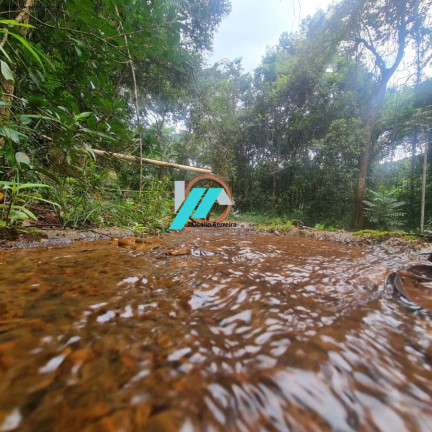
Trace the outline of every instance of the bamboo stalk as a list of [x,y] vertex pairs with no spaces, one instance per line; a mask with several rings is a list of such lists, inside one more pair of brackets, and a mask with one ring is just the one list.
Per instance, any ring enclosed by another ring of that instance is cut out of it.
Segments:
[[[6,125],[10,116],[10,108],[9,104],[12,104],[15,88],[15,81],[6,79],[0,75],[0,93],[1,95],[0,100],[6,103],[2,106],[0,106],[0,125]],[[19,23],[28,24],[29,20],[29,14],[31,9],[34,5],[34,0],[26,0],[20,11],[14,20]],[[17,30],[25,39],[29,29],[26,27],[18,27]],[[0,42],[0,48],[2,50],[8,39],[8,33],[6,32]],[[5,142],[5,138],[0,136],[0,149],[3,149]],[[12,64],[11,67],[12,73],[15,74],[16,69],[16,65]]]
[[[128,39],[126,35],[124,35],[124,39],[125,45],[127,51],[128,59],[131,69],[133,83],[134,93],[135,111],[138,131],[139,133],[140,166],[139,189],[139,201],[141,201],[141,197],[143,182],[143,144],[139,108],[139,103],[135,66],[129,48]],[[123,23],[122,25],[120,14],[117,6],[115,6],[115,10],[117,15],[119,19],[119,27],[123,32]]]
[[102,150],[92,149],[95,154],[103,156],[106,155],[120,159],[135,162],[140,162],[140,159],[142,162],[159,166],[169,167],[187,171],[190,171],[202,173],[211,173],[211,170],[200,168],[182,165],[174,163],[162,161],[155,160],[147,158],[140,158],[134,156],[115,153],[104,151]]

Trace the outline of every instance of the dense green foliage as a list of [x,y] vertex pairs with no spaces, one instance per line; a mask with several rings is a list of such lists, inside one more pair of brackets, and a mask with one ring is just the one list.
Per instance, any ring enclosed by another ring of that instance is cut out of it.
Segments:
[[401,219],[405,213],[401,209],[405,202],[398,201],[395,195],[397,190],[393,190],[389,192],[385,189],[383,189],[377,192],[370,191],[371,196],[370,200],[365,200],[364,202],[366,206],[365,212],[368,219],[374,225],[387,229],[394,229],[399,227],[403,224]]
[[[138,197],[139,171],[138,166],[94,157],[93,148],[140,155],[138,135],[142,136],[143,153],[163,158],[169,156],[156,132],[159,126],[151,121],[151,112],[172,119],[181,114],[192,96],[193,71],[201,67],[203,50],[210,48],[212,34],[223,16],[229,11],[229,3],[224,1],[197,1],[192,3],[181,0],[161,1],[110,0],[103,1],[81,0],[60,1],[53,4],[35,0],[17,2],[3,1],[0,7],[0,30],[8,37],[1,42],[2,97],[0,108],[0,148],[1,180],[50,184],[48,196],[61,206],[55,210],[63,224],[75,226],[86,223],[101,224],[128,224],[135,222],[144,225],[166,226],[171,209],[171,199],[165,199],[169,184],[156,181],[155,169],[144,167],[142,197]],[[16,199],[5,189],[1,218],[8,223],[12,221],[8,214],[9,205]],[[134,78],[137,85],[140,116],[144,120],[139,131],[133,107]]]
[[[395,228],[418,229],[420,217],[423,144],[430,139],[432,123],[432,79],[427,75],[432,57],[431,0],[344,0],[304,21],[298,34],[282,34],[278,45],[268,50],[260,65],[253,73],[244,73],[239,60],[206,66],[203,57],[210,47],[213,33],[230,8],[229,0],[153,0],[138,2],[134,0],[67,0],[49,6],[40,0],[4,0],[0,7],[1,65],[0,138],[0,181],[29,184],[26,195],[18,199],[9,187],[2,189],[1,219],[8,224],[38,215],[39,206],[51,206],[61,223],[72,227],[84,224],[166,228],[172,218],[172,180],[190,178],[184,173],[146,166],[140,181],[139,165],[94,155],[93,149],[100,149],[207,167],[230,182],[238,211],[263,214],[286,221],[296,219],[309,226],[352,227],[362,225],[363,214],[370,228],[391,229]],[[431,181],[427,179],[426,219],[432,218]],[[409,77],[398,72],[402,59]],[[403,158],[396,162],[389,162],[395,155]],[[19,216],[12,221],[11,210]]]
[[[387,222],[376,221],[371,212],[364,209],[367,188],[377,192],[382,185],[386,160],[404,153],[413,155],[409,170],[401,180],[398,161],[385,180],[387,191],[398,188],[402,228],[417,229],[420,222],[421,164],[417,163],[424,142],[429,140],[432,82],[425,72],[431,59],[431,1],[414,2],[397,0],[377,2],[343,1],[305,21],[298,34],[283,34],[278,45],[268,51],[261,64],[252,75],[242,74],[237,63],[216,65],[201,74],[200,115],[188,118],[188,139],[203,151],[197,160],[211,165],[233,185],[238,210],[245,212],[255,212],[292,219],[298,219],[310,226],[320,225],[352,228],[357,221],[356,212],[359,207],[369,226],[384,228]],[[403,58],[405,70],[413,72],[409,80],[404,72],[404,85],[395,86],[401,81],[397,68]],[[426,211],[430,218],[432,207],[429,201]],[[390,80],[395,73],[398,79]]]

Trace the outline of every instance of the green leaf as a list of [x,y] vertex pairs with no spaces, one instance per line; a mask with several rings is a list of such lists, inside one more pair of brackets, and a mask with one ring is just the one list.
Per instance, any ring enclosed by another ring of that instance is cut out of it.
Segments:
[[77,54],[80,58],[82,55],[82,51],[78,48],[79,47],[75,45],[74,47],[76,52],[77,52]]
[[0,220],[0,227],[6,227],[6,221],[2,220]]
[[84,118],[90,117],[89,116],[93,113],[89,112],[83,112],[79,114],[74,117],[74,120],[75,122]]
[[28,219],[28,215],[25,213],[21,211],[13,210],[11,210],[9,214],[10,219],[14,220],[17,219]]
[[39,87],[40,85],[38,78],[32,73],[29,73],[29,76],[32,81]]
[[6,181],[0,181],[0,185],[4,185],[4,189],[11,189],[15,188],[17,190],[25,188],[43,187],[47,187],[49,188],[50,186],[46,184],[30,183],[25,183],[21,184],[16,182]]
[[29,118],[24,117],[20,116],[19,115],[19,119],[22,125],[26,126],[30,124],[31,124],[32,120]]
[[108,135],[101,132],[95,131],[90,130],[86,128],[85,128],[80,129],[84,132],[89,133],[87,134],[98,136],[102,138],[105,138],[109,140],[114,140],[114,138]]
[[3,47],[0,47],[0,50],[4,55],[8,61],[12,63],[12,59],[10,57],[4,49]]
[[51,186],[45,184],[29,183],[25,183],[23,184],[19,184],[17,188],[17,190],[29,188],[46,187],[50,188],[49,187]]
[[96,156],[93,150],[88,144],[84,143],[82,147],[77,149],[76,150],[77,154],[79,152],[83,152],[87,155],[89,155],[95,160],[96,160]]
[[36,114],[23,114],[19,116],[21,120],[24,119],[28,119],[26,118],[32,119],[30,118],[49,120],[49,121],[60,122],[55,118],[53,117]]
[[11,128],[7,127],[3,127],[1,128],[0,129],[0,135],[10,139],[14,142],[19,144],[20,136],[25,136],[25,135]]
[[15,155],[15,158],[17,162],[22,164],[29,165],[30,165],[30,158],[25,153],[21,152],[17,152]]
[[12,209],[15,210],[22,212],[28,216],[36,220],[37,219],[33,212],[30,211],[30,210],[23,206],[14,205],[13,204]]
[[43,73],[38,70],[36,71],[39,76],[40,80],[43,82],[47,81],[46,80],[46,79]]
[[9,31],[5,29],[1,29],[0,32],[2,33],[6,33],[20,41],[25,48],[27,48],[39,63],[42,67],[45,72],[45,70],[44,66],[39,55],[31,45],[28,41],[21,36],[15,33]]
[[49,200],[39,197],[33,195],[21,194],[20,196],[28,198],[36,199],[36,200],[45,202],[52,205],[60,207],[60,205],[59,204]]
[[59,185],[60,185],[60,181],[58,177],[56,176],[50,171],[42,167],[38,166],[34,167],[34,171],[35,171],[46,176],[52,180]]
[[36,28],[32,25],[24,23],[20,23],[14,20],[6,19],[2,19],[4,20],[0,20],[0,24],[5,24],[10,25],[23,27],[30,28]]
[[13,73],[12,72],[8,64],[2,60],[0,60],[1,67],[1,71],[3,76],[6,80],[14,81]]

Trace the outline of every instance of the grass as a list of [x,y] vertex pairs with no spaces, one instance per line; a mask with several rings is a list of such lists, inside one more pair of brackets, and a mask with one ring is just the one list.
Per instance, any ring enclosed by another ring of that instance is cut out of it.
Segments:
[[[282,234],[286,233],[300,226],[304,225],[302,221],[295,219],[290,220],[290,219],[282,217],[276,217],[271,215],[252,213],[243,213],[235,215],[231,214],[229,219],[238,222],[246,222],[255,224],[256,230],[260,232],[267,232],[272,233],[276,232]],[[416,242],[420,241],[420,237],[415,235],[410,234],[403,231],[390,231],[366,229],[357,232],[353,232],[352,235],[363,241],[375,243],[379,243],[391,239],[399,239],[411,242]],[[317,231],[330,231],[335,232],[340,230],[335,227],[317,223],[313,228]]]
[[240,214],[230,214],[229,220],[236,222],[245,222],[254,224],[257,230],[261,232],[274,232],[285,233],[298,226],[302,226],[303,222],[296,219],[291,220],[287,218],[281,217],[277,217],[270,215],[254,213],[244,213]]
[[245,222],[257,224],[265,224],[277,219],[272,216],[264,214],[260,214],[251,212],[246,212],[248,213],[239,213],[235,214],[231,213],[228,218],[228,220],[235,222]]
[[17,241],[15,240],[21,239],[36,240],[47,237],[45,233],[41,230],[35,227],[25,227],[21,226],[17,227],[0,227],[0,240]]
[[362,239],[369,240],[384,241],[391,238],[402,238],[408,240],[419,240],[419,237],[411,234],[408,234],[402,231],[385,231],[366,229],[360,231],[354,232],[353,235],[361,238]]

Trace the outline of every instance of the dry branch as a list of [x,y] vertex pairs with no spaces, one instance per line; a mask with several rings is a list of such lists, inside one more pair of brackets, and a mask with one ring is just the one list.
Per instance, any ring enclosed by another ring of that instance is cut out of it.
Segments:
[[109,152],[106,151],[93,149],[93,152],[98,155],[105,156],[115,157],[115,158],[140,163],[140,158],[142,162],[159,166],[169,167],[178,169],[183,170],[196,172],[203,173],[211,173],[211,170],[207,169],[200,168],[182,165],[174,163],[162,161],[155,160],[147,158],[141,158],[129,155],[122,154]]

